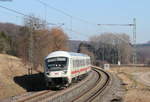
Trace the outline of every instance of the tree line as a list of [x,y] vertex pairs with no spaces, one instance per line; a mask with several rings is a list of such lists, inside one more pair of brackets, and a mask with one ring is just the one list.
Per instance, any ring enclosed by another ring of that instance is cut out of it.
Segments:
[[[25,64],[31,64],[30,60],[32,59],[33,67],[36,68],[40,66],[43,66],[43,60],[45,56],[49,53],[53,51],[62,50],[69,50],[68,41],[69,39],[66,33],[60,27],[48,28],[46,22],[36,17],[32,16],[33,17],[28,17],[24,18],[24,24],[23,26],[6,23],[4,24],[0,23],[0,53],[10,54],[15,56],[20,57]],[[80,43],[77,52],[85,53],[91,56],[91,57],[93,64],[101,64],[106,63],[117,64],[119,60],[122,64],[128,64],[132,63],[133,59],[133,46],[131,43],[130,37],[126,34],[122,33],[118,34],[119,33],[104,33],[99,35],[95,35],[89,38],[89,41]],[[150,61],[147,58],[145,62],[145,57],[149,55],[140,51],[145,49],[140,49],[140,50],[139,51],[137,47],[137,56],[138,63],[143,62],[141,63],[148,62]],[[33,58],[31,58],[31,51],[32,53]],[[31,37],[32,39],[32,45],[31,42]]]
[[89,42],[85,43],[81,43],[79,46],[78,52],[82,52],[86,53],[90,55],[92,59],[94,64],[102,64],[104,63],[117,64],[119,60],[122,64],[128,64],[132,63],[133,49],[133,47],[131,43],[130,42],[130,37],[126,34],[119,34],[109,33],[105,33],[103,34],[97,35],[90,38]]
[[[12,26],[12,24],[7,24],[10,28],[5,27],[1,27],[1,24],[0,27],[0,53],[8,54],[16,56],[21,58],[23,63],[26,65],[33,64],[33,66],[35,69],[39,67],[39,66],[43,66],[44,62],[44,57],[48,55],[50,52],[58,50],[68,50],[67,43],[68,45],[68,37],[66,33],[61,28],[57,27],[52,28],[48,28],[46,24],[43,23],[43,21],[33,16],[32,17],[28,17],[24,19],[24,25],[22,26],[17,26],[16,25],[15,30]],[[31,34],[32,36],[32,49],[31,46]],[[32,54],[33,58],[32,58],[31,57],[31,52],[32,50]],[[32,59],[32,62],[31,64],[30,60]],[[11,28],[10,26],[8,25],[11,25]]]

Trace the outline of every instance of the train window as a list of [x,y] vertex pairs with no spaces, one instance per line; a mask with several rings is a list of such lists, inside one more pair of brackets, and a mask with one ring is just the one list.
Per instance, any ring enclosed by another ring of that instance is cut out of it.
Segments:
[[79,67],[79,60],[77,60],[77,67]]
[[84,58],[83,60],[83,67],[84,65]]
[[77,60],[77,67],[81,66],[79,64],[79,60]]
[[55,58],[50,58],[46,60],[46,64],[49,70],[53,71],[62,70],[66,70],[67,69],[68,59],[69,58],[63,57],[53,57]]
[[80,66],[82,66],[82,60],[80,60],[80,64],[81,62]]
[[81,66],[81,60],[79,60],[79,66]]
[[82,66],[84,66],[84,59],[82,59]]
[[74,66],[76,69],[77,65],[77,60],[75,60],[75,66]]
[[74,69],[76,66],[76,61],[74,59]]
[[82,63],[82,67],[83,65],[83,58],[82,61],[81,60]]
[[76,67],[78,67],[78,60],[76,60],[77,64],[76,62]]
[[72,61],[73,63],[73,68],[74,66],[74,60]]
[[77,60],[75,60],[75,67],[77,67]]
[[76,60],[74,60],[74,66],[76,69]]
[[84,66],[86,66],[86,59],[84,59]]
[[72,65],[74,68],[74,60],[72,60]]
[[79,59],[78,62],[78,67],[81,67],[81,64],[79,63],[81,63]]
[[86,63],[88,66],[88,60],[87,58]]
[[84,59],[82,59],[82,66],[84,66]]
[[73,69],[75,66],[75,60],[73,60]]
[[91,63],[90,58],[89,60],[89,66]]

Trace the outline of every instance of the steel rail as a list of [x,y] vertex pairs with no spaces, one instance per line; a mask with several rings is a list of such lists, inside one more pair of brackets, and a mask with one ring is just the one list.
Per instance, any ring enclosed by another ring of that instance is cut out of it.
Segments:
[[111,83],[111,78],[110,74],[109,74],[103,70],[98,67],[93,66],[93,69],[98,73],[100,78],[98,79],[94,87],[88,90],[87,91],[87,92],[81,95],[73,100],[71,101],[74,102],[91,102],[95,100],[98,96],[104,92],[104,90],[106,90],[109,85],[110,81]]
[[105,88],[106,90],[107,88],[108,87],[111,80],[111,76],[106,72],[103,70],[100,71],[102,72],[106,75],[106,79],[102,86],[102,87],[99,88],[95,94],[94,94],[85,101],[86,102],[91,102],[103,92],[104,92]]
[[30,95],[26,97],[21,97],[21,98],[17,100],[13,100],[13,102],[35,102],[42,101],[48,98],[48,99],[52,99],[56,97],[58,97],[68,92],[69,91],[71,91],[75,89],[81,85],[79,84],[84,84],[92,78],[92,75],[89,76],[83,80],[79,83],[72,85],[69,87],[65,89],[58,91],[45,90],[45,91],[35,93]]
[[24,97],[21,98],[16,100],[17,101],[13,100],[13,102],[24,102],[35,98],[44,94],[46,94],[50,92],[52,92],[47,90],[45,91],[34,93],[28,96]]
[[[67,102],[71,101],[72,102],[90,102],[92,101],[102,93],[107,87],[110,82],[110,75],[101,69],[94,67],[93,68],[93,69],[95,73],[94,73],[90,75],[85,79],[75,85],[70,85],[72,86],[63,90],[57,91],[53,91],[47,90],[42,92],[36,93],[28,97],[23,97],[20,99],[12,102],[41,102],[39,101],[45,102],[49,101],[49,102],[53,100],[53,101],[56,100],[54,101],[56,102],[60,102],[60,101],[59,99],[63,99],[62,102],[66,102],[67,100]],[[73,95],[74,96],[69,98],[71,99],[67,99],[65,100],[65,97],[64,99],[62,98],[64,94],[66,98],[67,95],[74,93],[74,92],[77,88],[81,90],[85,89],[84,90],[84,92],[77,93]],[[90,81],[91,81],[90,84],[91,82],[93,83],[86,88],[81,89],[83,85],[88,85],[86,84]],[[95,75],[95,78],[90,76],[92,76]],[[59,100],[59,101],[55,101],[57,100]],[[92,79],[93,78],[95,79]],[[93,80],[95,81],[92,81]]]

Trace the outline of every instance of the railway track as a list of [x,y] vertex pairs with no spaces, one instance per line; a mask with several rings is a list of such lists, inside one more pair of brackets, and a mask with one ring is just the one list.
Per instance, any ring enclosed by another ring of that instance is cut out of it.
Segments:
[[109,74],[101,69],[97,67],[93,66],[94,70],[98,73],[98,77],[99,77],[94,87],[88,90],[87,91],[86,93],[81,95],[73,100],[71,101],[74,102],[94,102],[92,101],[97,102],[99,102],[99,98],[101,98],[101,96],[105,93],[103,92],[107,90],[105,89],[109,89],[108,85],[109,86],[111,81],[111,77],[110,74]]
[[[91,74],[84,79],[80,82],[78,83],[76,83],[72,85],[68,88],[62,90],[54,91],[50,90],[46,90],[34,93],[33,93],[26,95],[25,95],[22,97],[16,98],[18,99],[12,98],[14,99],[10,101],[13,102],[41,102],[42,101],[43,102],[45,100],[46,101],[47,100],[51,100],[62,95],[63,94],[69,92],[74,89],[80,86],[85,83],[91,79],[94,73]],[[9,100],[8,102],[10,102]]]
[[44,91],[37,93],[31,95],[31,96],[20,98],[21,99],[14,101],[17,102],[36,102],[42,100],[47,97],[52,96],[58,93],[55,91],[51,91],[47,90],[45,91]]
[[17,100],[13,100],[12,102],[88,102],[95,101],[97,98],[97,101],[99,97],[104,91],[109,86],[110,82],[111,79],[109,74],[99,68],[95,67],[93,67],[93,70],[91,74],[89,74],[89,76],[80,82],[74,85],[72,85],[68,88],[61,90],[57,91],[47,90],[40,92],[35,93],[25,97],[21,97],[21,98]]

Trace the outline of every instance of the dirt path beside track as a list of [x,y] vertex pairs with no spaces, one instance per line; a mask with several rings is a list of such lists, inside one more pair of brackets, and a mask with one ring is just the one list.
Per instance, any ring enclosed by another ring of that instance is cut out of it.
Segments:
[[124,99],[124,102],[150,102],[150,68],[146,67],[148,68],[142,67],[125,67],[121,68],[113,68],[112,67],[111,72],[115,73],[118,77],[120,77],[121,80],[122,78],[123,84],[124,85],[126,89],[126,93],[123,99]]

